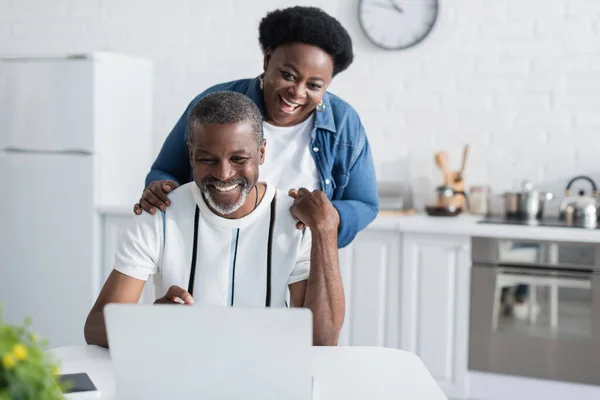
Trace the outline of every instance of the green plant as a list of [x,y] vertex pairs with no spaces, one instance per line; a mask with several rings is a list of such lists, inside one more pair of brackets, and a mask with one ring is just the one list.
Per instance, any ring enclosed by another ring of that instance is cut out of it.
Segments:
[[64,399],[63,393],[67,389],[66,385],[58,380],[59,365],[44,351],[48,341],[40,338],[29,330],[31,319],[26,319],[22,325],[12,326],[3,322],[1,305],[0,307],[0,400],[53,400]]

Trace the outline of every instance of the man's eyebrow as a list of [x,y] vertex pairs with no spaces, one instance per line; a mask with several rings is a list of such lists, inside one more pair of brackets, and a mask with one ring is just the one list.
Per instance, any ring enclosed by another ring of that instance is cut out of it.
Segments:
[[213,154],[208,151],[200,148],[201,149],[196,149],[196,152],[202,153],[207,155],[211,155]]
[[[251,153],[246,149],[240,149],[227,153],[230,155],[248,155]],[[201,153],[204,155],[212,155],[214,154],[209,151],[201,148],[197,148],[199,149],[196,149],[196,153]]]

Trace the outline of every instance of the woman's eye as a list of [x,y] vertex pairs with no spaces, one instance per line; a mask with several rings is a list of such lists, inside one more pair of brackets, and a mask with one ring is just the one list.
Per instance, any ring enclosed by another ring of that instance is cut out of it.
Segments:
[[291,74],[285,71],[281,71],[281,73],[284,79],[286,79],[290,80],[294,79],[294,76]]
[[306,85],[310,88],[308,89],[315,90],[320,90],[321,88],[321,86],[316,84],[311,84],[313,83]]

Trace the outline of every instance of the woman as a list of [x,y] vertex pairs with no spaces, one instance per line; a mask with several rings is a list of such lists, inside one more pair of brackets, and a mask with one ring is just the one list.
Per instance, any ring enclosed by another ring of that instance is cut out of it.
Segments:
[[139,203],[134,206],[135,213],[140,214],[143,210],[154,213],[157,207],[164,211],[170,204],[167,193],[191,180],[191,169],[186,142],[187,114],[201,97],[216,91],[227,90],[243,93],[255,102],[264,117],[264,132],[267,143],[266,159],[260,171],[260,179],[270,183],[282,190],[305,188],[324,191],[339,213],[338,246],[345,247],[354,239],[355,235],[374,219],[378,211],[378,199],[374,167],[370,147],[359,116],[351,106],[327,90],[334,76],[346,69],[353,60],[352,40],[338,21],[321,10],[313,7],[292,7],[271,12],[262,19],[259,28],[259,41],[264,54],[263,74],[256,78],[239,80],[216,85],[197,96],[189,105],[167,138],[146,179],[146,186]]

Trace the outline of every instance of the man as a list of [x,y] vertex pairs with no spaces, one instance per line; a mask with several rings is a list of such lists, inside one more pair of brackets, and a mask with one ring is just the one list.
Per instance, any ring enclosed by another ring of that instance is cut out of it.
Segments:
[[[164,211],[155,214],[145,213],[135,217],[125,231],[115,258],[115,265],[87,319],[84,331],[87,343],[108,347],[103,311],[107,303],[138,303],[147,278],[154,276],[157,292],[165,294],[154,303],[186,304],[247,307],[266,306],[286,307],[288,288],[292,307],[308,307],[313,313],[313,345],[336,345],[344,316],[344,297],[338,262],[337,234],[338,214],[323,192],[300,189],[285,195],[268,183],[258,183],[259,166],[264,160],[266,143],[263,137],[262,116],[252,100],[239,93],[224,91],[208,95],[199,101],[190,113],[188,121],[188,147],[195,180],[180,187],[168,195],[173,204]],[[297,223],[305,226],[305,230],[297,230]]]

